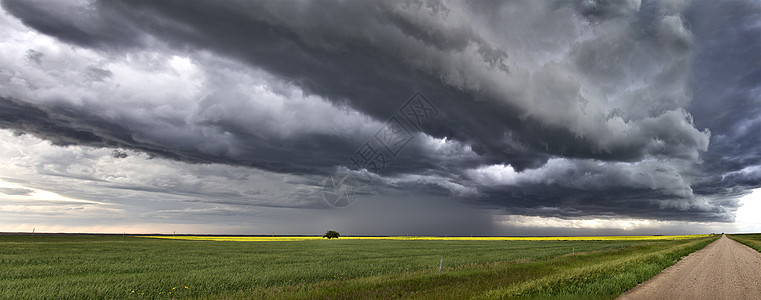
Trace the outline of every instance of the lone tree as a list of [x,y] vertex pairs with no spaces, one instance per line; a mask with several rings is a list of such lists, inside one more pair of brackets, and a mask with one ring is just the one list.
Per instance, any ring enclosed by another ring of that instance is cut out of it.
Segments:
[[339,238],[340,234],[336,231],[330,230],[332,231],[328,231],[323,237],[324,238],[330,239],[335,238]]

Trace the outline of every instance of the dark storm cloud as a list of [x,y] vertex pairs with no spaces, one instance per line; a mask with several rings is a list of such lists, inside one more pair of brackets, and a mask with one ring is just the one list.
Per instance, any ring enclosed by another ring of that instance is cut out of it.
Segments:
[[[285,173],[329,174],[334,167],[348,165],[348,156],[375,132],[371,129],[331,133],[288,127],[293,120],[268,119],[266,115],[252,115],[244,94],[236,91],[235,76],[212,72],[233,68],[202,57],[208,53],[265,71],[276,79],[266,79],[276,94],[293,99],[292,86],[331,102],[334,108],[357,111],[382,125],[416,89],[421,91],[437,105],[442,115],[423,124],[422,132],[386,170],[380,183],[404,191],[435,194],[445,191],[473,202],[506,209],[509,213],[541,216],[580,217],[595,215],[702,221],[728,221],[744,188],[758,186],[758,170],[745,168],[759,164],[757,127],[759,64],[757,5],[738,1],[716,10],[704,1],[689,5],[652,1],[634,2],[440,2],[436,1],[372,2],[104,1],[81,7],[60,3],[5,0],[2,7],[31,28],[65,42],[91,49],[108,57],[119,57],[135,51],[154,49],[191,56],[212,75],[209,89],[192,114],[155,119],[125,114],[106,119],[101,113],[121,110],[107,105],[90,107],[28,100],[21,95],[0,98],[0,127],[31,133],[61,145],[79,144],[98,147],[126,148],[187,162],[239,165]],[[114,80],[114,72],[94,63],[82,72],[92,83]],[[31,49],[27,59],[44,67],[45,53]],[[452,150],[445,151],[430,142],[429,138],[445,138]],[[315,107],[295,107],[318,115],[325,112]],[[335,121],[322,117],[310,130]],[[491,165],[509,165],[509,169],[482,169]],[[716,26],[729,32],[716,32]]]
[[[211,5],[207,2],[136,2],[106,2],[95,5],[96,17],[81,16],[89,26],[68,22],[51,30],[46,24],[59,15],[47,15],[47,6],[35,6],[30,2],[8,2],[7,8],[30,25],[41,31],[80,45],[109,48],[121,46],[104,37],[121,37],[129,41],[139,41],[143,35],[156,35],[169,41],[173,47],[186,47],[208,49],[260,66],[294,82],[306,90],[336,101],[350,101],[351,106],[378,119],[384,119],[393,114],[396,106],[388,102],[402,103],[415,89],[422,90],[440,106],[445,116],[426,124],[426,132],[436,137],[446,136],[469,143],[477,153],[493,161],[508,162],[520,169],[539,166],[548,158],[547,154],[617,160],[637,160],[649,152],[680,156],[694,155],[693,149],[702,147],[692,132],[667,130],[679,125],[684,116],[679,113],[643,119],[642,133],[630,137],[625,143],[605,142],[614,145],[603,148],[598,147],[582,132],[573,132],[564,127],[547,126],[534,118],[525,118],[524,113],[483,93],[468,93],[442,85],[440,80],[405,64],[394,50],[402,45],[380,45],[361,38],[348,26],[366,28],[369,37],[400,28],[403,33],[388,40],[397,44],[410,37],[445,51],[462,51],[465,46],[475,43],[481,60],[493,67],[503,69],[507,53],[485,43],[472,28],[455,28],[462,31],[449,35],[444,28],[416,28],[433,33],[420,39],[420,32],[411,32],[410,24],[399,24],[394,11],[377,16],[377,11],[388,11],[376,3],[289,3],[266,2],[249,5],[235,2]],[[545,97],[562,99],[579,92],[578,83],[562,81],[554,72],[563,70],[550,68],[539,72],[550,93]],[[504,150],[519,142],[529,148],[526,153],[517,151],[507,155]],[[664,141],[661,150],[646,149],[651,138]],[[126,19],[129,25],[112,32],[116,26],[101,24]],[[231,132],[239,131],[235,124],[221,122],[216,126]],[[580,68],[609,68],[599,63],[579,63]],[[341,23],[332,22],[333,15],[352,16]],[[516,135],[518,141],[504,139],[506,133]],[[304,6],[297,10],[291,10],[292,5]],[[391,21],[391,28],[379,27]],[[581,54],[591,52],[582,46]],[[432,14],[442,13],[436,9],[431,9]],[[124,28],[134,28],[127,32]]]
[[[231,127],[224,130],[252,142],[251,149],[245,149],[251,154],[256,154],[257,158],[242,158],[246,155],[228,157],[201,153],[189,143],[181,144],[169,144],[145,143],[143,138],[134,139],[136,134],[122,124],[115,124],[87,111],[73,111],[71,107],[59,106],[42,108],[26,103],[0,97],[0,127],[31,134],[50,141],[54,144],[62,146],[73,145],[81,145],[97,147],[129,148],[152,155],[194,163],[216,163],[253,166],[264,169],[297,173],[303,170],[314,170],[318,167],[329,167],[345,161],[345,155],[339,151],[326,151],[320,160],[306,160],[298,165],[293,165],[289,160],[298,160],[300,155],[296,153],[285,154],[279,151],[285,147],[302,148],[324,143],[325,147],[337,144],[347,144],[343,141],[336,140],[332,137],[310,136],[310,140],[292,141],[286,146],[258,144],[255,137]],[[302,156],[312,156],[307,153]]]
[[761,19],[761,5],[755,2],[732,1],[717,3],[707,1],[689,8],[686,15],[695,37],[696,43],[693,59],[693,70],[690,80],[694,98],[688,109],[693,114],[697,126],[710,128],[713,134],[708,152],[704,154],[704,162],[701,167],[707,178],[696,185],[696,191],[703,194],[740,193],[746,188],[753,188],[761,186],[761,179],[758,174],[758,167],[761,163],[761,98],[761,25],[758,20]]

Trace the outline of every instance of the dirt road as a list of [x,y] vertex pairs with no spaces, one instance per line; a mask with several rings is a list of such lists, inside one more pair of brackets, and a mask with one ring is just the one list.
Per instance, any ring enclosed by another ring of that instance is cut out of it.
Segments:
[[723,236],[715,242],[700,250],[693,253],[649,280],[622,295],[619,299],[689,299],[693,300],[704,299],[761,299],[761,253]]

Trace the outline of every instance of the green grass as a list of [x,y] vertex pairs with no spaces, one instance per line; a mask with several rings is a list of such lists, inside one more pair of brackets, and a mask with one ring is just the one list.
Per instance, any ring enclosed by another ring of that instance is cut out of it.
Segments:
[[[680,258],[708,244],[718,237],[673,241],[453,241],[327,240],[288,242],[225,242],[170,240],[114,236],[0,236],[0,299],[133,299],[210,298],[381,298],[404,297],[448,298],[553,297],[611,298],[654,275]],[[438,276],[439,260],[444,257],[443,275]],[[573,248],[577,255],[570,256]]]
[[761,234],[734,234],[726,236],[730,238],[752,248],[757,251],[761,252]]

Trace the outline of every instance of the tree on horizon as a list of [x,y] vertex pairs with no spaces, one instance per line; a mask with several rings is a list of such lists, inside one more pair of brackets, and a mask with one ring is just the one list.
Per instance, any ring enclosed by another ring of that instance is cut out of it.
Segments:
[[337,231],[329,230],[331,231],[327,231],[327,233],[322,237],[329,239],[336,238],[336,239],[340,237],[340,235]]

